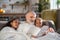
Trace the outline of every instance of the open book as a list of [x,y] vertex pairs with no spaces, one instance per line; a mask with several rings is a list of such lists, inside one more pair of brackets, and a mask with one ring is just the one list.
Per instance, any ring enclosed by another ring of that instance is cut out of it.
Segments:
[[32,35],[37,36],[42,36],[44,32],[46,32],[48,28],[48,26],[44,26],[41,28],[35,27],[33,31],[32,29],[33,32]]
[[48,29],[50,27],[46,26],[44,26],[40,29],[42,30],[38,33],[38,36],[42,36]]
[[33,29],[32,35],[37,36],[38,34],[41,30],[40,28],[36,27]]

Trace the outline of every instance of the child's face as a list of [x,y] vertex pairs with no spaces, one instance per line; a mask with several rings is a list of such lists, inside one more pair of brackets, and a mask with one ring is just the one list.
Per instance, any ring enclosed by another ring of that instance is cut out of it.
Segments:
[[36,19],[36,25],[37,27],[41,27],[42,25],[42,23],[40,19]]
[[11,23],[12,27],[14,28],[18,28],[19,22],[19,20],[17,19],[12,22]]

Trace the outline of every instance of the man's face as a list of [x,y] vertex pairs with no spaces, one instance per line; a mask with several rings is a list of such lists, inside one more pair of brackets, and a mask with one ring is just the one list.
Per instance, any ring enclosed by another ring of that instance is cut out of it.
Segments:
[[30,17],[29,17],[31,22],[34,22],[36,17],[34,16],[36,15],[30,15]]
[[29,22],[34,22],[34,21],[36,18],[37,17],[33,14],[29,14],[27,17],[27,20],[31,21]]

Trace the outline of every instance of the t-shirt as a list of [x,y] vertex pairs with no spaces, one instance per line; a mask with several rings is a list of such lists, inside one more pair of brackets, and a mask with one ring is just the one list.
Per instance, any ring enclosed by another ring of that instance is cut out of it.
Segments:
[[29,31],[32,26],[33,28],[33,25],[31,24],[29,24],[25,22],[25,23],[20,24],[18,29],[16,30],[21,31],[27,34]]

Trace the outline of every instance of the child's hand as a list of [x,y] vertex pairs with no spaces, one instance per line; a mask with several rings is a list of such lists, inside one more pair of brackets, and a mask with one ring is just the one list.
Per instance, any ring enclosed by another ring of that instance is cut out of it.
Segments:
[[48,31],[49,32],[54,32],[54,29],[53,28],[49,28]]

